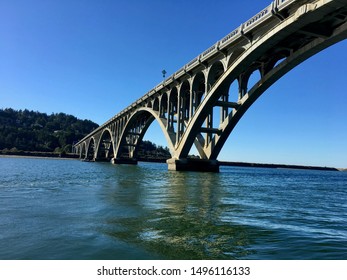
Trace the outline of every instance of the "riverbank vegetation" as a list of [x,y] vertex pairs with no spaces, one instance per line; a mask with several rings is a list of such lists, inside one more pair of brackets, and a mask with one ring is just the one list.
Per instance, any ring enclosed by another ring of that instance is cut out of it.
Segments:
[[151,142],[152,141],[142,141],[142,142],[139,147],[138,158],[138,160],[148,161],[161,162],[166,162],[167,159],[171,158],[170,150],[166,147],[161,146]]
[[[81,120],[73,116],[62,113],[48,115],[43,113],[26,110],[16,110],[9,108],[5,109],[0,109],[0,154],[7,155],[45,157],[76,157],[71,154],[73,144],[98,127],[99,125],[89,120]],[[140,160],[157,161],[164,161],[171,157],[168,147],[159,146],[149,141],[143,141],[140,145],[138,156]]]
[[48,115],[49,114],[25,110],[16,110],[8,108],[6,109],[0,109],[0,150],[4,153],[19,153],[24,151],[29,152],[60,153],[67,153],[71,152],[72,144],[80,139],[93,130],[99,125],[89,120],[81,120],[71,115],[60,113]]

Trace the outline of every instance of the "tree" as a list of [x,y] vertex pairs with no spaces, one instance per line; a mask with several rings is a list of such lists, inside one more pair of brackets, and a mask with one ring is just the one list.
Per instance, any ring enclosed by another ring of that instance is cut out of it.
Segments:
[[73,116],[62,113],[48,115],[44,113],[30,111],[26,109],[17,111],[10,108],[0,109],[0,150],[16,147],[21,150],[32,151],[52,152],[57,148],[66,151],[72,151],[67,146],[80,139],[99,126],[95,123],[88,120],[80,120]]

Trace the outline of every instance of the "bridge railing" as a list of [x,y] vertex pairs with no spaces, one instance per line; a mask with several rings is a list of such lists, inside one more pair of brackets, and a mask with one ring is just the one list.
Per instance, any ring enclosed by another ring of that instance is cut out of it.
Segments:
[[221,48],[229,44],[234,41],[241,36],[242,24],[240,27],[234,30],[226,36],[221,40],[220,39],[220,43],[219,47]]
[[264,9],[249,20],[246,22],[244,24],[243,32],[245,33],[254,28],[264,21],[272,16],[272,11],[274,8],[275,2],[273,2],[273,3]]
[[186,65],[186,70],[189,71],[194,68],[199,64],[199,56],[197,57],[192,60],[187,64]]

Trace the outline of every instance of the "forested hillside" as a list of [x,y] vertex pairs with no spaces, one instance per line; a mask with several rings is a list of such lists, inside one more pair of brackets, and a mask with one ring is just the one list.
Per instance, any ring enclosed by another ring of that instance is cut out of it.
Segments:
[[71,152],[71,148],[74,141],[77,141],[99,126],[95,123],[88,120],[80,120],[73,116],[62,113],[47,115],[48,114],[25,110],[19,110],[19,111],[7,108],[8,109],[0,109],[0,150],[6,151],[10,150],[15,151],[21,150],[26,151],[50,152],[65,153]]
[[[46,153],[66,154],[71,152],[73,143],[81,139],[93,130],[99,126],[95,123],[88,120],[80,120],[73,116],[62,113],[48,115],[43,113],[26,110],[21,110],[17,111],[9,108],[7,109],[0,109],[0,152],[3,154],[28,155],[27,153],[23,154],[22,151],[31,152],[43,152],[45,156],[51,156]],[[167,147],[158,146],[150,141],[143,141],[140,145],[138,157],[142,160],[165,160],[171,156]]]
[[168,148],[163,146],[157,145],[149,141],[143,140],[139,147],[138,158],[139,160],[152,161],[150,160],[157,161],[161,161],[165,162],[167,159],[171,158],[171,155]]

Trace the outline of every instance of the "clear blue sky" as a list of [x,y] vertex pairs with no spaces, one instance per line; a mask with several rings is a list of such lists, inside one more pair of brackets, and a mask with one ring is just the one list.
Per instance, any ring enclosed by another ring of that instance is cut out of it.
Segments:
[[[162,79],[161,70],[165,69],[170,75],[269,4],[269,0],[216,0],[212,1],[202,0],[147,0],[0,0],[0,108],[26,109],[49,113],[67,113],[102,124],[158,84]],[[310,59],[292,71],[271,88],[251,107],[229,138],[220,155],[220,160],[317,165],[347,167],[347,45],[346,40]],[[154,124],[144,138],[166,146],[158,126]]]

